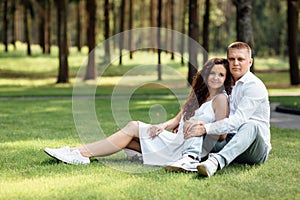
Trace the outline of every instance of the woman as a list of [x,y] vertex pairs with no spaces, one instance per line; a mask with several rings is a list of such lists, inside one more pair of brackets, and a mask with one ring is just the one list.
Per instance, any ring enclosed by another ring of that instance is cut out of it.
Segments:
[[[224,89],[229,94],[231,90],[231,77],[228,70],[228,63],[226,59],[218,58],[214,58],[205,63],[201,72],[197,73],[194,79],[191,92],[182,110],[173,118],[164,123],[156,125],[152,125],[137,121],[131,121],[122,129],[105,139],[92,143],[72,148],[64,147],[56,149],[46,148],[44,150],[47,154],[54,158],[69,164],[89,164],[91,157],[107,156],[117,152],[123,149],[130,149],[142,153],[144,164],[164,166],[169,163],[176,161],[181,158],[188,142],[185,142],[183,134],[183,126],[185,121],[197,116],[198,109],[205,113],[206,109],[215,113],[212,118],[206,121],[210,122],[219,119],[227,117],[228,113],[228,106],[227,97],[224,93]],[[217,102],[211,107],[207,107],[203,110],[205,103],[211,101]],[[173,130],[178,128],[177,134],[166,130]],[[202,147],[198,146],[198,151],[201,152]],[[201,118],[202,121],[206,120]]]

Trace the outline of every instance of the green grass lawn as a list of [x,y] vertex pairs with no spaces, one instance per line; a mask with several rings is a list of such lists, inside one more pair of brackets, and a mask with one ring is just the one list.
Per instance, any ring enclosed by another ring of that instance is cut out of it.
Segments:
[[[271,127],[273,149],[266,164],[253,166],[243,165],[231,165],[210,178],[203,178],[194,173],[168,173],[160,168],[151,168],[143,166],[138,162],[132,162],[125,159],[122,153],[106,159],[96,159],[88,166],[72,166],[57,162],[42,152],[44,147],[57,147],[65,145],[78,145],[85,142],[76,131],[72,115],[72,103],[70,99],[34,100],[2,100],[0,107],[1,111],[0,118],[1,151],[0,162],[1,169],[0,180],[0,199],[144,199],[260,199],[296,199],[300,198],[299,175],[300,131]],[[134,120],[139,119],[150,123],[149,110],[154,103],[164,106],[168,119],[177,113],[179,104],[175,98],[164,99],[160,98],[144,98],[142,99],[131,99],[130,104],[131,116]],[[111,111],[110,99],[96,99],[96,112],[98,116],[99,123],[107,136],[118,129]]]
[[[143,166],[140,162],[133,162],[125,158],[122,152],[104,159],[94,159],[89,166],[74,166],[60,163],[47,156],[42,150],[46,147],[58,147],[66,145],[79,145],[91,140],[95,140],[102,137],[94,128],[95,124],[103,130],[106,137],[131,120],[140,120],[150,123],[158,123],[177,114],[180,104],[189,90],[183,80],[187,73],[186,68],[179,65],[177,57],[174,62],[164,55],[163,64],[170,67],[183,76],[177,76],[168,71],[163,71],[163,81],[157,81],[156,73],[150,66],[147,70],[133,71],[144,63],[153,64],[156,58],[155,54],[135,53],[133,61],[124,56],[124,65],[119,67],[115,64],[108,68],[101,80],[94,85],[90,82],[81,84],[82,89],[96,89],[88,94],[96,94],[95,105],[95,111],[98,122],[89,121],[80,126],[73,116],[72,94],[75,75],[86,58],[86,48],[81,54],[72,48],[69,57],[71,80],[70,84],[55,84],[58,64],[57,57],[57,49],[53,48],[53,54],[46,56],[41,54],[38,47],[34,47],[33,57],[26,57],[24,46],[20,45],[19,50],[6,54],[0,51],[0,95],[1,99],[0,110],[0,134],[1,138],[0,149],[0,199],[296,199],[300,199],[299,179],[300,175],[299,168],[300,163],[299,159],[300,131],[271,127],[273,148],[268,161],[262,165],[251,166],[247,165],[231,165],[210,178],[203,178],[194,173],[168,173],[160,168]],[[270,75],[265,73],[258,74],[269,88],[271,102],[280,102],[286,105],[299,108],[300,100],[298,87],[289,87],[288,74],[283,72]],[[272,65],[277,69],[286,69],[287,63],[284,59],[274,58],[265,60],[257,58],[256,67],[263,69],[269,69]],[[117,106],[112,107],[111,94],[116,95]],[[128,97],[118,98],[125,94],[132,95],[132,99]],[[127,107],[129,114],[122,118],[122,113],[127,111]],[[124,106],[126,101],[129,98],[128,107]],[[294,96],[282,96],[290,93]],[[128,75],[128,71],[135,72]],[[91,102],[82,102],[86,105]]]

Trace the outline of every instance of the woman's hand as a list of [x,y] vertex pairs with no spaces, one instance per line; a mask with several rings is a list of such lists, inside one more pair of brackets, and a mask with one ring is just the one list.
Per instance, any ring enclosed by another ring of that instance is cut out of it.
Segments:
[[158,135],[163,131],[165,130],[166,126],[166,124],[165,123],[161,123],[163,124],[151,125],[149,129],[151,138],[154,138]]
[[204,125],[205,125],[205,122],[198,120],[188,120],[184,122],[183,131],[184,135],[184,139],[187,139],[192,137],[201,136],[205,134],[206,132]]

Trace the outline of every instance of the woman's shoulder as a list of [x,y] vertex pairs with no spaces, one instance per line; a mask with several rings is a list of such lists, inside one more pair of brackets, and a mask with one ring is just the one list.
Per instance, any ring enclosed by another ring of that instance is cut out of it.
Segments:
[[217,103],[224,102],[226,101],[227,103],[228,99],[228,95],[225,93],[221,93],[217,95],[216,95],[214,99],[213,98],[213,103]]

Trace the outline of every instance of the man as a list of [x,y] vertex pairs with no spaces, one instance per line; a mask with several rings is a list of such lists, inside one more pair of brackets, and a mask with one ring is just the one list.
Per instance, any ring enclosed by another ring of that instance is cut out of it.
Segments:
[[270,117],[270,109],[267,90],[265,86],[250,70],[253,61],[251,57],[251,49],[246,43],[240,42],[234,42],[227,47],[227,58],[229,62],[230,71],[234,80],[234,83],[230,97],[230,114],[228,118],[212,123],[196,122],[191,121],[184,126],[185,134],[185,138],[207,134],[208,135],[212,134],[235,133],[231,140],[226,144],[222,150],[217,153],[211,153],[206,161],[200,163],[197,168],[199,174],[209,177],[215,174],[218,169],[221,169],[233,162],[252,164],[259,164],[265,162],[271,149],[270,138],[270,125],[269,121]]

